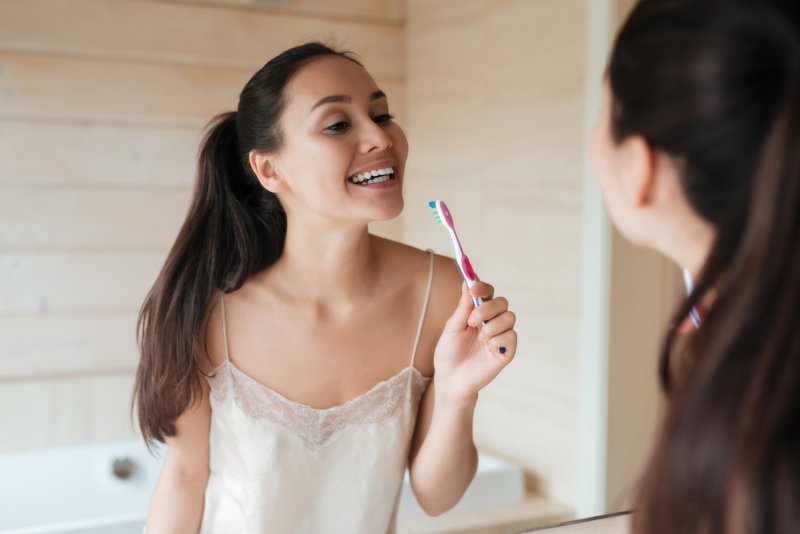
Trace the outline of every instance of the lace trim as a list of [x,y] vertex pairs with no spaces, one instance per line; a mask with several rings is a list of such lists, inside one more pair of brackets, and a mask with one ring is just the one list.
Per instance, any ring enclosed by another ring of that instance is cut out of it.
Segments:
[[377,384],[368,391],[343,404],[325,409],[317,409],[287,398],[243,372],[230,362],[222,362],[209,379],[212,399],[221,405],[230,399],[248,416],[254,419],[266,419],[282,426],[300,436],[310,448],[317,449],[336,436],[342,430],[349,425],[379,423],[387,420],[393,416],[405,398],[405,394],[411,372],[411,402],[417,404],[430,379],[422,374],[412,365],[392,377]]

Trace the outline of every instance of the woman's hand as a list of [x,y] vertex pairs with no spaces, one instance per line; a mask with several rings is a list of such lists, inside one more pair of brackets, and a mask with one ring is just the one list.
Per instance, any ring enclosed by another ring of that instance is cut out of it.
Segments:
[[[489,384],[513,358],[517,348],[517,335],[514,329],[516,317],[508,308],[508,301],[503,297],[493,298],[494,288],[488,284],[479,281],[469,289],[463,284],[461,298],[454,313],[446,323],[434,353],[434,362],[437,396],[441,395],[456,400],[475,399],[480,389]],[[483,302],[478,308],[474,307],[472,296],[483,298]]]

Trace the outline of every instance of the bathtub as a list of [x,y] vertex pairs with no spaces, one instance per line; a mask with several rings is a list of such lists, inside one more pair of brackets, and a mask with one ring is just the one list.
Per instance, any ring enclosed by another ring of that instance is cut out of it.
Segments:
[[[20,534],[141,534],[149,499],[160,469],[161,458],[154,458],[139,440],[0,454],[0,532]],[[464,497],[452,512],[520,502],[525,498],[523,472],[519,467],[481,452],[477,475]],[[424,516],[413,495],[406,475],[398,513],[398,521]]]

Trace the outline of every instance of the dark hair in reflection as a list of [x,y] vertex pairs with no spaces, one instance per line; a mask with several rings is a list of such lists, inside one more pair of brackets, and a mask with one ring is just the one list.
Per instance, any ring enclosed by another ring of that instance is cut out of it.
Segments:
[[286,216],[276,196],[262,187],[250,166],[248,156],[252,149],[273,153],[281,148],[282,140],[279,122],[285,107],[285,88],[294,75],[309,62],[324,55],[341,57],[361,65],[349,52],[338,51],[320,43],[312,42],[285,51],[268,62],[247,82],[240,95],[237,111],[220,114],[210,122],[199,152],[198,175],[189,211],[156,282],[145,299],[138,318],[137,335],[141,357],[136,377],[134,401],[142,434],[148,443],[175,435],[175,420],[202,394],[199,358],[208,356],[205,347],[205,332],[213,295],[218,291],[230,292],[241,287],[248,277],[274,263],[282,252],[286,230]]
[[[613,98],[612,129],[618,142],[633,134],[643,136],[651,146],[671,156],[679,167],[682,187],[694,211],[714,226],[718,235],[693,293],[676,310],[661,355],[660,378],[670,402],[659,440],[643,478],[633,528],[639,534],[786,534],[800,532],[800,43],[795,25],[779,15],[770,1],[718,0],[642,0],[637,4],[617,38],[607,72]],[[684,321],[692,307],[713,288],[716,297],[702,325],[680,357],[689,362],[686,372],[675,376],[669,359],[674,350],[676,326]]]

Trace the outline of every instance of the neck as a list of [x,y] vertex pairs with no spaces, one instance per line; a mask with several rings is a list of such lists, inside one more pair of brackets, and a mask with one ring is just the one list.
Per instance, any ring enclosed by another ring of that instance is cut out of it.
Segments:
[[712,225],[694,216],[693,218],[684,218],[682,223],[670,231],[663,232],[660,248],[662,253],[668,257],[681,268],[687,270],[691,275],[693,280],[697,280],[707,260],[715,239],[716,233]]
[[376,282],[376,259],[374,238],[368,233],[367,225],[352,224],[336,226],[329,220],[310,221],[305,217],[301,222],[290,218],[287,222],[287,232],[283,253],[270,270],[270,278],[281,287],[281,291],[293,298],[327,307],[334,303],[346,303],[363,294],[368,296]]

